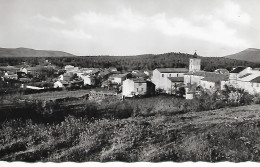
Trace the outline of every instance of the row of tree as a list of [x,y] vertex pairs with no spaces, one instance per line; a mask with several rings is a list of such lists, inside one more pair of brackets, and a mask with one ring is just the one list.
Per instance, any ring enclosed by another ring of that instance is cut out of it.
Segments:
[[[0,66],[15,65],[21,64],[25,62],[33,66],[38,65],[45,61],[46,58],[53,64],[60,67],[63,67],[68,64],[81,67],[89,67],[102,68],[115,67],[119,70],[152,70],[156,68],[165,67],[188,67],[189,63],[189,58],[193,57],[193,55],[182,53],[177,53],[173,52],[169,53],[155,55],[149,54],[145,55],[131,56],[86,56],[64,57],[37,58],[26,57],[18,58],[11,58],[6,57],[4,58],[0,58]],[[224,68],[229,70],[236,66],[242,66],[259,67],[260,64],[245,61],[235,60],[225,58],[221,57],[200,57],[202,60],[202,69],[208,71],[213,71],[219,68]]]

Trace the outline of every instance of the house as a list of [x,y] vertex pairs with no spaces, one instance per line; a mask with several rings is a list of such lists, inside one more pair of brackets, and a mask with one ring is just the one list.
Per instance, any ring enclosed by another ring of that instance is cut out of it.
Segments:
[[153,71],[152,82],[156,85],[156,89],[161,89],[166,93],[171,93],[171,80],[167,79],[170,78],[174,77],[181,78],[179,77],[183,78],[185,73],[187,73],[189,70],[185,68],[158,68]]
[[230,71],[229,76],[229,81],[230,85],[234,86],[235,87],[239,87],[238,84],[239,77],[241,77],[245,75],[245,74],[249,74],[250,72],[250,67],[237,67]]
[[54,82],[54,88],[63,88],[69,86],[69,82],[65,81],[59,81],[61,80]]
[[167,83],[167,87],[168,86],[166,90],[168,90],[168,92],[166,93],[174,94],[182,87],[184,87],[184,82],[183,84],[184,80],[184,77],[168,77]]
[[117,70],[117,68],[115,67],[109,67],[109,71],[114,72],[118,71]]
[[96,84],[96,80],[94,76],[86,74],[81,74],[80,76],[79,74],[79,79],[80,77],[83,81],[83,84],[86,85],[95,85]]
[[79,67],[75,67],[71,65],[67,65],[63,68],[67,71],[65,72],[77,72],[79,69]]
[[125,79],[127,80],[123,81],[122,90],[122,97],[132,97],[138,95],[150,95],[154,94],[155,90],[155,85],[153,83],[142,78],[138,78],[134,79]]
[[152,71],[144,71],[144,75],[145,74],[150,77],[152,73]]
[[22,67],[20,68],[20,72],[22,72],[26,74],[28,73],[28,70],[26,68]]
[[199,71],[200,72],[190,72],[185,74],[184,77],[184,84],[186,85],[190,84],[198,86],[201,85],[202,82],[200,81],[210,81],[215,82],[216,80],[216,82],[220,79],[221,81],[221,79],[225,80],[225,78],[228,78],[228,75],[224,74],[220,74],[215,72]]
[[84,85],[84,81],[80,79],[76,79],[72,81],[71,81],[69,85],[70,88],[80,88]]
[[226,69],[221,69],[223,68],[219,69],[216,69],[214,72],[218,74],[223,74],[229,76],[229,71]]
[[73,79],[75,76],[73,72],[67,72],[63,74],[63,80],[65,81],[69,81],[73,80]]
[[200,83],[199,85],[203,88],[208,90],[212,92],[217,90],[221,90],[222,89],[221,82],[223,81],[225,81],[223,82],[228,81],[228,77],[225,75],[221,74],[217,74],[212,76],[207,76],[201,79]]
[[250,81],[251,83],[252,89],[252,93],[258,93],[259,95],[260,91],[260,76],[259,76],[255,78]]
[[98,75],[101,79],[103,81],[108,79],[110,75],[111,77],[112,73],[110,70],[106,69],[104,69],[100,70],[100,72],[98,74]]
[[224,83],[221,84],[224,85],[228,85],[232,86],[236,88],[240,88],[245,90],[246,91],[251,94],[260,93],[259,83],[260,71],[257,69],[253,69],[250,67],[238,67],[230,71],[229,80],[228,82]]
[[131,76],[134,78],[144,78],[148,79],[149,77],[149,75],[145,74],[144,71],[141,71],[135,70],[131,72]]
[[54,86],[52,87],[57,88],[63,88],[65,86],[61,83],[63,82],[59,80],[55,82],[54,81]]
[[14,73],[9,74],[6,72],[3,78],[5,79],[18,80],[18,75],[16,74],[12,74]]
[[127,79],[127,76],[129,76],[129,73],[125,73],[123,74],[114,74],[109,77],[109,81],[110,80],[112,84],[117,84],[122,85],[123,81]]
[[100,70],[99,68],[82,68],[78,70],[79,73],[90,74],[95,75],[99,75],[97,74],[101,71]]

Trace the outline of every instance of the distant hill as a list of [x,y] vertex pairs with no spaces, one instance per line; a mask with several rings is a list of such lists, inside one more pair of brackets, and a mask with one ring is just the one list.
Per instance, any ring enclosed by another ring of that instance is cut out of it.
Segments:
[[238,60],[248,61],[251,62],[260,63],[260,49],[252,48],[248,48],[250,49],[247,49],[238,53],[226,56],[224,57],[226,58]]
[[[37,50],[24,48],[10,49],[4,48],[0,48],[0,66],[13,66],[21,64],[25,62],[34,66],[41,63],[47,57],[52,64],[60,67],[64,67],[66,65],[71,65],[81,67],[107,68],[112,67],[116,67],[119,71],[138,70],[153,70],[156,68],[189,68],[189,59],[195,55],[191,54],[176,52],[172,52],[160,54],[148,54],[132,56],[77,56],[67,53],[59,51],[53,51]],[[240,66],[248,66],[253,68],[260,67],[260,63],[239,60],[222,57],[203,57],[198,55],[199,58],[201,58],[201,69],[207,71],[213,71],[217,69],[224,68],[230,71],[233,67]],[[38,56],[37,60],[33,59]]]
[[25,48],[0,48],[0,57],[74,57],[75,55],[60,51],[55,51],[41,50],[37,50]]

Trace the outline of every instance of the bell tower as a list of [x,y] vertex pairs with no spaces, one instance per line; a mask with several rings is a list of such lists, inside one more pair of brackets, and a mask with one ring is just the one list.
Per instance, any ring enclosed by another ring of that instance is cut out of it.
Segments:
[[190,58],[189,65],[189,72],[197,72],[201,70],[201,60],[202,59],[198,58],[196,51],[193,56],[193,58]]

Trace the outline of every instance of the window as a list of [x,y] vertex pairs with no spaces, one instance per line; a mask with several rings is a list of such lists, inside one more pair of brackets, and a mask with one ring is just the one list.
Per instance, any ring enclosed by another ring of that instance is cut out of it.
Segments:
[[178,78],[178,73],[177,76]]
[[143,88],[141,88],[141,91],[143,91]]
[[138,89],[137,87],[137,91],[138,93]]
[[257,83],[257,87],[259,87],[259,83]]
[[162,77],[164,77],[164,74],[162,74]]
[[169,74],[169,77],[171,77],[171,74]]

